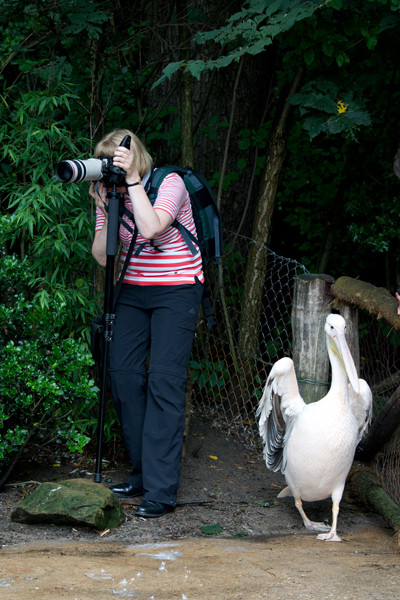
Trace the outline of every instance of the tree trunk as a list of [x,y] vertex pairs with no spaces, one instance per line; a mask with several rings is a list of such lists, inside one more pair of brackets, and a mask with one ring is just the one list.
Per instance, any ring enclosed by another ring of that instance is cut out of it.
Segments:
[[[194,163],[193,136],[193,105],[192,101],[193,83],[193,77],[189,72],[181,71],[180,76],[180,113],[181,135],[181,165],[193,167]],[[190,32],[187,21],[187,13],[188,9],[186,0],[178,0],[177,5],[179,32],[179,40],[181,49],[181,59],[188,61],[190,57]]]
[[[269,242],[271,231],[272,216],[274,210],[279,177],[284,161],[287,137],[286,130],[292,107],[289,103],[285,102],[279,119],[271,135],[266,163],[262,179],[261,188],[257,209],[253,225],[252,237],[255,243],[251,245],[248,258],[245,278],[238,346],[240,355],[251,361],[257,356],[258,346],[258,339],[261,305],[267,260],[267,256],[265,247]],[[302,68],[297,73],[290,90],[289,96],[296,92],[300,84],[302,76]]]
[[[194,167],[193,130],[193,104],[192,99],[193,83],[193,79],[190,73],[181,70],[180,77],[180,119],[181,151],[181,165],[184,166]],[[186,0],[178,0],[177,5],[179,42],[182,49],[181,54],[181,58],[188,61],[190,57],[190,33],[187,21],[187,11],[188,9]],[[187,441],[189,433],[192,399],[193,379],[191,369],[187,367],[188,376],[186,388],[185,405],[185,418],[184,439],[182,457],[186,456]]]
[[182,166],[194,167],[194,155],[192,129],[192,77],[189,73],[183,72],[181,75],[180,95],[181,99],[181,144],[182,148],[181,161]]

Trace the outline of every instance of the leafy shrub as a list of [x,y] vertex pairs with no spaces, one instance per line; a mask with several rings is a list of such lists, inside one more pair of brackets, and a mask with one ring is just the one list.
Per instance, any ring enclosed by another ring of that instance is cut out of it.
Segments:
[[65,158],[89,157],[91,142],[83,137],[77,139],[63,126],[64,116],[77,97],[70,91],[71,86],[61,81],[53,81],[49,90],[37,89],[16,95],[12,108],[0,100],[0,174],[2,178],[2,208],[4,221],[0,226],[0,241],[7,246],[7,252],[29,257],[29,282],[32,298],[47,310],[51,310],[51,299],[56,298],[64,307],[63,317],[66,335],[78,335],[84,332],[89,321],[98,308],[93,288],[94,263],[90,250],[93,233],[93,203],[88,194],[89,183],[69,185],[61,184],[54,176],[54,164]]
[[45,441],[52,440],[64,440],[72,451],[80,451],[89,439],[80,423],[74,422],[74,407],[79,406],[92,407],[96,401],[98,389],[89,375],[89,368],[93,363],[86,342],[69,337],[63,338],[67,306],[55,298],[49,298],[47,309],[42,307],[38,299],[32,300],[34,293],[29,287],[29,261],[6,255],[0,258],[0,296],[3,301],[0,305],[0,321],[2,325],[0,332],[0,470],[4,469],[34,436]]

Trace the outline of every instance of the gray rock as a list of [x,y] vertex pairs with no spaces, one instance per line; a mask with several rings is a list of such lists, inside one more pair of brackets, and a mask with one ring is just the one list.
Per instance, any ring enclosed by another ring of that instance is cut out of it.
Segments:
[[48,523],[59,525],[68,525],[92,527],[99,530],[104,530],[110,528],[116,528],[124,522],[125,516],[122,508],[116,496],[109,489],[98,483],[85,479],[72,479],[56,482],[44,482],[29,496],[23,500],[10,516],[12,521],[31,524]]

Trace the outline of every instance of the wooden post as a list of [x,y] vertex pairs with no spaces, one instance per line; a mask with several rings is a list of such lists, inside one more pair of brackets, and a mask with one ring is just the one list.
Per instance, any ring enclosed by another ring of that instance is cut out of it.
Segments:
[[331,311],[331,298],[330,287],[335,282],[331,276],[322,274],[307,274],[296,277],[292,314],[293,357],[300,393],[307,404],[320,399],[327,393],[329,386],[329,361],[326,346],[326,339],[324,328],[326,317]]

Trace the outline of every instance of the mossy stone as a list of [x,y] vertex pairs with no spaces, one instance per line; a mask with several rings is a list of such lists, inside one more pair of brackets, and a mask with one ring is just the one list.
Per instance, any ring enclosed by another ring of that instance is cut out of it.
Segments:
[[23,500],[13,512],[11,516],[12,521],[31,524],[48,523],[59,525],[68,525],[92,527],[98,530],[104,530],[110,528],[116,528],[124,522],[125,518],[124,512],[118,499],[110,490],[101,484],[85,479],[70,479],[62,481],[42,483],[33,493]]

